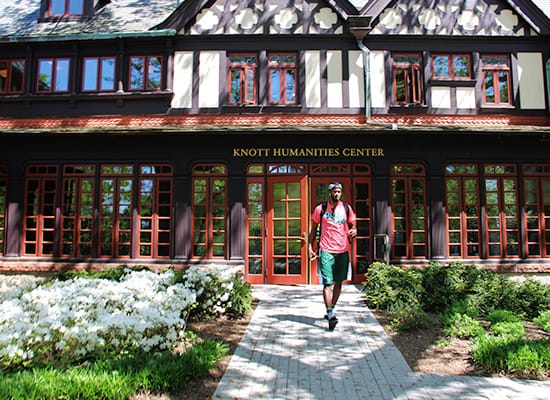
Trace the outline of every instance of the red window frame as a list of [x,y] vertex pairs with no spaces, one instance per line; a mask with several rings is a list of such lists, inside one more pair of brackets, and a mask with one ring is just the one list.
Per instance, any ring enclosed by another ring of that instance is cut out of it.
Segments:
[[[228,55],[228,100],[229,104],[237,105],[246,104],[257,104],[257,58],[256,54],[248,53],[234,53]],[[238,83],[238,98],[236,98],[236,91],[233,86],[236,80]]]
[[[393,102],[395,105],[414,104],[423,104],[423,84],[422,59],[420,54],[416,53],[396,53],[392,55],[393,83]],[[417,61],[410,62],[414,57]],[[399,89],[402,85],[402,94]],[[398,79],[400,74],[402,74],[402,78]],[[398,83],[402,80],[402,84]]]
[[448,257],[453,258],[481,258],[482,254],[481,233],[481,210],[479,186],[479,179],[478,166],[475,164],[449,164],[445,168],[446,208],[447,238],[447,245]]
[[[438,80],[468,80],[472,78],[471,71],[471,58],[469,54],[434,54],[431,56],[432,70],[432,78]],[[465,57],[467,60],[467,68],[468,76],[456,76],[455,69],[456,71],[456,57]],[[436,74],[437,69],[436,62],[436,58],[446,58],[449,72],[447,76],[443,76]]]
[[486,247],[488,258],[492,258],[511,257],[515,258],[520,256],[521,252],[519,201],[517,170],[516,166],[511,164],[484,164],[485,230],[487,234]]
[[[108,56],[104,57],[84,57],[82,65],[82,92],[113,92],[116,88],[116,65],[117,61],[116,57],[112,56]],[[97,70],[95,73],[95,85],[94,89],[85,89],[87,72],[86,69],[86,64],[87,60],[97,60]],[[104,61],[108,60],[113,60],[113,73],[112,78],[113,80],[112,87],[108,88],[104,88],[102,84],[103,80],[104,65]]]
[[[482,55],[480,58],[482,73],[482,84],[483,104],[496,106],[507,105],[511,105],[511,84],[510,61],[507,55],[498,54],[496,55]],[[488,100],[488,93],[493,92],[492,98],[495,98],[492,101]],[[501,80],[505,82],[505,90],[501,90]],[[487,84],[491,82],[491,86]]]
[[428,239],[427,220],[425,167],[420,164],[393,164],[391,170],[391,198],[392,220],[392,257],[398,259],[416,259],[427,258]]
[[93,256],[94,215],[96,172],[95,165],[88,164],[78,165],[72,165],[63,165],[63,175],[62,184],[63,194],[61,203],[61,238],[60,253],[61,257],[74,257],[87,258]]
[[145,258],[164,259],[170,258],[172,251],[172,232],[171,228],[172,216],[173,181],[173,170],[170,165],[162,164],[143,164],[139,166],[140,170],[138,189],[138,215],[139,221],[137,225],[138,249],[138,258]]
[[528,164],[523,166],[523,181],[524,193],[523,216],[526,241],[525,245],[527,257],[531,258],[536,257],[541,257],[545,258],[550,257],[550,164]]
[[58,165],[44,164],[42,165],[33,165],[27,167],[25,178],[25,192],[23,226],[23,255],[28,256],[55,256],[57,244],[56,226],[58,181]]
[[[247,240],[246,245],[247,263],[246,272],[247,280],[257,283],[264,283],[263,270],[264,251],[266,247],[265,238],[265,234],[266,229],[264,217],[265,213],[265,194],[266,186],[263,172],[264,170],[263,166],[248,166],[247,191]],[[259,167],[261,168],[261,175],[254,169]]]
[[[0,79],[3,79],[4,85],[0,86],[0,94],[18,94],[24,92],[25,74],[25,60],[21,59],[0,59]],[[18,79],[14,78],[14,70],[19,71],[13,67],[17,63],[22,63],[21,73]],[[18,84],[20,87],[20,89],[14,89],[14,84]]]
[[[298,84],[297,57],[297,53],[272,53],[268,55],[268,93],[269,103],[273,105],[288,105],[297,104],[297,88]],[[278,74],[279,83],[278,88],[275,84],[272,77],[274,73]],[[293,76],[293,82],[288,81],[288,76]],[[278,96],[278,100],[274,101],[274,95]],[[288,61],[293,58],[293,62]]]
[[[48,16],[58,16],[79,15],[83,15],[84,11],[84,0],[49,0],[48,9]],[[56,13],[53,9],[62,6],[60,5],[64,5],[64,9],[63,13]],[[75,6],[77,6],[80,5],[79,12],[72,12],[71,9]]]
[[[164,67],[163,57],[158,55],[138,56],[137,55],[129,57],[128,88],[131,91],[157,91],[162,90],[163,75]],[[141,73],[141,83],[138,85],[134,84],[133,75],[133,67],[134,65],[133,60],[138,59],[143,60],[143,70]],[[151,85],[152,79],[152,74],[156,72],[152,68],[152,63],[155,58],[159,61],[160,71],[158,71],[158,86],[154,85]]]
[[105,164],[101,166],[101,173],[99,185],[99,228],[98,257],[103,258],[130,258],[132,255],[132,249],[134,198],[134,166],[131,164]]
[[6,224],[7,202],[7,193],[8,173],[6,165],[0,164],[0,255],[4,255],[5,235]]
[[219,164],[200,164],[193,167],[192,185],[193,197],[192,206],[193,222],[192,226],[193,236],[193,242],[192,257],[196,259],[211,258],[226,258],[227,200],[228,191],[227,182],[227,166]]
[[[44,58],[38,60],[38,72],[37,76],[36,89],[37,93],[65,93],[69,92],[70,88],[70,77],[71,59],[67,58]],[[52,61],[51,82],[50,87],[46,89],[41,90],[41,77],[42,73],[40,68],[42,62],[46,62],[48,61]],[[67,89],[58,89],[58,65],[60,61],[66,61],[68,62],[67,66],[68,70],[65,84],[66,84]]]

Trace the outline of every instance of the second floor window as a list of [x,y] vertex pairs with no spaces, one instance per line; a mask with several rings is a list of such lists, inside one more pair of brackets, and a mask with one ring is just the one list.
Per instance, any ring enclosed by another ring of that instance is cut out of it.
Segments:
[[297,102],[296,82],[297,76],[296,54],[269,54],[269,104],[296,104]]
[[481,56],[481,60],[483,81],[483,103],[486,105],[510,105],[510,69],[508,57],[503,55],[487,55]]
[[470,56],[462,54],[460,55],[454,54],[439,54],[432,56],[433,78],[436,79],[471,79]]
[[54,59],[40,59],[38,65],[38,72],[37,93],[66,92],[69,90],[69,81],[70,59],[56,58]]
[[0,94],[22,93],[23,91],[24,78],[25,62],[24,60],[0,60]]
[[49,9],[49,16],[75,15],[83,15],[83,4],[84,0],[50,0]]
[[85,58],[83,64],[82,91],[113,91],[115,88],[115,73],[116,59],[113,57],[107,57],[103,58],[99,57],[94,57],[90,58]]
[[150,90],[161,90],[162,66],[162,57],[156,56],[134,56],[130,58],[130,63],[129,90],[141,90],[145,91]]
[[398,105],[405,104],[422,104],[423,100],[422,81],[422,72],[420,55],[416,54],[394,54],[392,57],[394,94],[393,103]]
[[229,80],[230,84],[229,93],[229,103],[238,105],[243,104],[256,104],[256,77],[257,63],[256,56],[252,54],[236,54],[229,56]]

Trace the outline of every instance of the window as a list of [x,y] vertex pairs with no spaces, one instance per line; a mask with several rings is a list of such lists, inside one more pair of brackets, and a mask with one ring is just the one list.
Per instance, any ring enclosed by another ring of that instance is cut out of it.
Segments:
[[55,251],[56,206],[57,202],[57,174],[58,168],[54,165],[36,165],[27,168],[25,183],[24,216],[23,229],[24,233],[23,240],[23,254],[35,256],[53,256]]
[[268,73],[269,79],[269,104],[297,104],[296,81],[297,75],[296,54],[269,54],[269,69]]
[[138,232],[138,236],[139,258],[169,258],[171,254],[171,231],[172,209],[172,167],[168,165],[150,164],[140,165],[138,208],[139,219]]
[[63,169],[63,194],[61,212],[61,235],[62,239],[61,250],[61,255],[67,257],[92,257],[92,242],[94,223],[94,215],[95,169],[95,165],[66,165]]
[[519,217],[518,191],[517,184],[516,167],[513,165],[494,165],[490,164],[484,166],[484,183],[486,211],[487,247],[488,253],[488,257],[515,257],[519,256],[520,233],[519,228],[520,224]]
[[433,78],[436,79],[471,79],[470,56],[468,55],[441,54],[432,56],[432,62]]
[[416,258],[423,258],[427,257],[427,228],[426,211],[425,188],[425,172],[424,167],[418,164],[397,164],[392,167],[391,189],[393,233],[393,244],[392,248],[394,257],[411,259]]
[[510,74],[509,61],[507,56],[499,55],[487,55],[485,56],[481,56],[481,62],[483,81],[483,103],[486,105],[511,105],[510,94]]
[[423,100],[422,79],[421,57],[417,54],[394,54],[392,57],[394,96],[393,100],[394,104],[422,104]]
[[237,105],[248,104],[256,104],[257,100],[256,80],[257,60],[255,55],[247,54],[235,54],[229,56],[229,80],[230,84],[229,93],[229,103]]
[[524,207],[524,215],[527,243],[527,257],[550,257],[550,164],[543,164],[541,165],[526,165],[523,170],[524,178],[523,177],[525,202]]
[[157,90],[161,90],[162,70],[162,57],[156,56],[135,56],[130,58],[130,78],[129,86],[130,90],[140,90],[144,91]]
[[25,60],[0,60],[0,94],[22,93],[23,91],[24,80]]
[[478,169],[476,165],[472,164],[455,164],[446,166],[445,171],[447,226],[448,257],[472,258],[481,257],[481,211],[479,193],[479,186]]
[[83,15],[83,6],[84,0],[50,0],[49,5],[49,15],[52,16],[78,15]]
[[116,59],[113,57],[95,57],[93,58],[85,58],[83,64],[82,91],[115,91],[115,75]]
[[37,92],[42,93],[63,92],[67,92],[69,88],[69,78],[70,60],[68,59],[58,58],[60,59],[43,59],[39,60],[38,73]]
[[222,165],[196,165],[193,170],[193,199],[192,203],[193,213],[193,252],[192,256],[196,258],[223,258],[225,254],[226,228],[227,190],[226,173],[226,167]]

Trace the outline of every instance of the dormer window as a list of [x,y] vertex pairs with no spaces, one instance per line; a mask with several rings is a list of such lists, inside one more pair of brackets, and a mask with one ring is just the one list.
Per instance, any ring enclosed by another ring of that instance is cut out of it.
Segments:
[[84,0],[49,0],[49,7],[48,16],[59,16],[80,15],[84,14]]

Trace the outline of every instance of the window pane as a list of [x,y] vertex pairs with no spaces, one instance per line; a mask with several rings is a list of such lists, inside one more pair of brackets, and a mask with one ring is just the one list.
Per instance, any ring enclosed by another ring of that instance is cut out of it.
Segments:
[[53,15],[61,15],[65,14],[65,0],[51,0],[50,5],[50,14]]
[[51,91],[52,85],[53,61],[54,60],[41,60],[39,63],[39,78],[38,91],[41,92],[47,91]]
[[246,101],[249,102],[254,102],[255,100],[255,70],[250,68],[249,67],[246,71]]
[[295,71],[293,70],[287,70],[286,73],[286,101],[289,102],[295,102]]
[[231,83],[230,102],[233,103],[240,103],[241,101],[241,89],[240,91],[241,85],[240,70],[231,70],[230,79],[231,79]]
[[4,92],[7,91],[7,87],[8,67],[8,63],[5,61],[0,61],[0,92]]
[[161,86],[161,80],[162,62],[160,57],[149,57],[148,72],[148,79],[147,88],[152,89],[159,89]]
[[68,91],[69,77],[69,67],[70,63],[69,60],[58,60],[56,67],[56,74],[55,91]]
[[86,59],[84,62],[83,90],[88,91],[92,91],[97,90],[97,85],[98,63],[98,59]]
[[395,92],[396,102],[407,102],[405,81],[406,73],[404,70],[396,70],[395,73]]
[[448,56],[435,56],[433,59],[434,76],[440,78],[449,78],[450,76],[449,64],[449,60]]
[[470,76],[469,59],[469,57],[465,56],[454,56],[453,62],[454,68],[454,76],[457,77],[462,78],[466,78]]
[[485,72],[484,76],[485,94],[485,102],[488,103],[495,103],[495,95],[494,88],[493,73],[491,72]]
[[83,0],[69,0],[69,14],[75,15],[79,15],[83,14]]
[[132,57],[130,63],[131,63],[130,68],[130,89],[144,89],[144,57]]
[[101,90],[115,90],[115,67],[116,63],[115,58],[107,58],[102,60],[101,79]]
[[280,98],[280,71],[278,70],[271,70],[270,75],[271,75],[270,86],[270,91],[271,93],[270,98],[270,102],[275,103],[279,103],[281,99]]
[[498,76],[499,76],[500,103],[509,103],[508,79],[508,75],[507,72],[499,72]]

